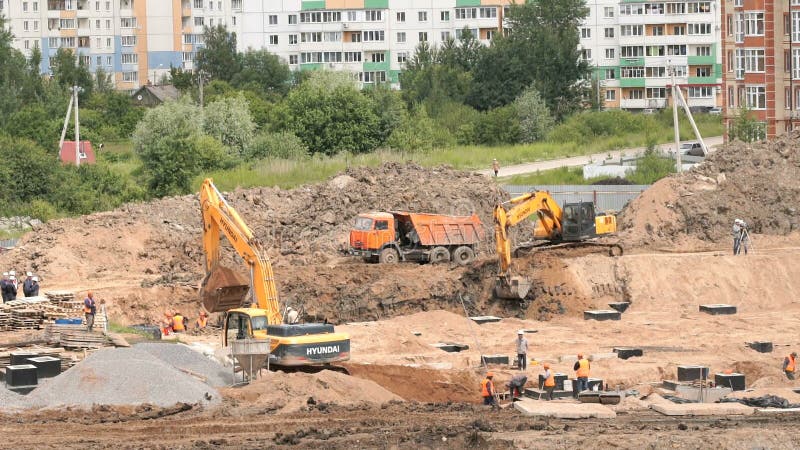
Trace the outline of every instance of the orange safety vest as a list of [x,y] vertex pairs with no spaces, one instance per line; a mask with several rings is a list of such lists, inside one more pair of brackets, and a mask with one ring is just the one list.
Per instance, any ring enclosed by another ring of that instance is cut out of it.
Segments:
[[789,363],[784,371],[788,372],[794,372],[796,368],[796,365],[795,358],[790,355],[786,357],[789,361]]
[[183,331],[185,330],[183,321],[183,317],[180,315],[175,315],[173,318],[173,327],[172,327],[174,331]]
[[584,359],[579,360],[579,367],[577,371],[576,372],[576,376],[580,378],[581,377],[589,377],[589,371],[590,365],[588,360],[584,358]]
[[489,397],[492,395],[491,391],[493,391],[493,386],[492,381],[487,378],[483,380],[482,379],[481,385],[482,397]]
[[553,373],[550,371],[548,371],[549,375],[545,380],[544,383],[544,387],[555,387],[555,382]]
[[[84,301],[84,307],[83,309],[85,314],[89,314],[93,311],[92,310],[89,306],[88,307]],[[94,301],[91,302],[94,304]]]
[[207,318],[205,317],[198,317],[197,322],[197,326],[200,328],[205,328],[207,324]]

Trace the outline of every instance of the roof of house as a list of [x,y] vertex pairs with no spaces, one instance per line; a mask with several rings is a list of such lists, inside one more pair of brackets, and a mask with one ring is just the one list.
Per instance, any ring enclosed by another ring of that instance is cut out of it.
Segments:
[[134,97],[139,94],[144,90],[146,90],[156,97],[159,101],[163,102],[169,100],[173,100],[177,99],[179,95],[179,91],[172,85],[160,85],[156,86],[152,85],[145,85],[131,95]]

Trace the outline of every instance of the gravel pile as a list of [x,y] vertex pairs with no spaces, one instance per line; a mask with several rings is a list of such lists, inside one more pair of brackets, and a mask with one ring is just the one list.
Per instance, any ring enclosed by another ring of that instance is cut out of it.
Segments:
[[216,362],[187,346],[182,344],[160,343],[141,343],[134,346],[134,349],[146,352],[166,363],[174,367],[188,371],[192,374],[204,378],[206,383],[215,387],[229,386],[234,383],[232,371],[225,368]]
[[0,386],[0,409],[5,410],[16,409],[25,407],[25,397]]
[[214,388],[186,373],[180,371],[147,352],[131,348],[100,349],[82,362],[57,377],[47,381],[28,395],[27,402],[33,407],[41,408],[73,405],[78,406],[91,406],[95,404],[116,405],[130,405],[147,403],[162,406],[171,406],[179,402],[208,404],[219,402],[219,394]]

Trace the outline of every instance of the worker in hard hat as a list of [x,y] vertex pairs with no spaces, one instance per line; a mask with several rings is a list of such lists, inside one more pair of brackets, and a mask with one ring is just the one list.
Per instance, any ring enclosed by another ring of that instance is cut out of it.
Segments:
[[173,319],[172,314],[168,312],[164,312],[164,318],[161,323],[162,333],[164,336],[172,334]]
[[84,311],[87,328],[88,331],[93,331],[93,327],[96,314],[96,303],[94,297],[93,291],[88,291],[87,296],[84,300]]
[[574,365],[573,369],[576,373],[576,377],[577,387],[574,391],[576,395],[581,392],[589,389],[588,380],[590,373],[590,364],[588,360],[584,356],[581,352],[577,355],[578,359]]
[[286,311],[285,318],[285,323],[290,324],[294,324],[298,322],[299,315],[298,311],[297,311],[290,306],[288,306]]
[[175,332],[182,332],[186,330],[186,324],[184,316],[180,312],[176,311],[172,318],[172,330]]
[[207,318],[207,313],[204,311],[200,311],[199,316],[196,321],[196,328],[199,329],[203,329],[207,326],[208,316]]
[[525,371],[527,368],[527,360],[528,342],[524,335],[524,330],[518,330],[517,335],[516,346],[517,358],[518,366],[519,370]]
[[495,391],[493,381],[493,372],[488,372],[485,379],[481,383],[481,394],[483,398],[483,405],[489,405],[493,407],[499,407],[495,395]]
[[31,278],[30,291],[30,295],[31,297],[35,297],[39,295],[39,280],[38,276],[34,276]]
[[556,385],[554,375],[550,368],[550,363],[544,363],[543,366],[544,371],[543,376],[543,384],[540,388],[544,389],[545,393],[544,398],[549,401],[553,399],[553,393],[555,389]]
[[791,354],[785,357],[783,364],[783,370],[789,380],[794,380],[795,378],[797,368],[796,365],[796,361],[797,353],[793,351]]

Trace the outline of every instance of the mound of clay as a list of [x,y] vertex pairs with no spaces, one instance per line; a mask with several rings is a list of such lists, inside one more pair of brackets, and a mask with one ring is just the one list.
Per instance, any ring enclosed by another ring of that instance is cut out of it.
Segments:
[[800,209],[800,179],[797,175],[800,164],[800,133],[793,133],[771,141],[747,144],[739,142],[729,143],[710,155],[704,163],[688,172],[660,180],[627,206],[619,218],[625,241],[635,245],[661,245],[666,241],[674,241],[684,236],[705,241],[716,242],[729,237],[734,219],[739,218],[745,220],[753,233],[784,235],[799,228],[797,214]]
[[402,401],[401,398],[373,382],[332,371],[325,370],[315,374],[302,373],[262,372],[263,377],[242,388],[225,388],[220,390],[226,398],[236,399],[241,402],[262,408],[284,413],[298,411],[304,408],[321,404],[352,405],[379,405],[392,401]]
[[28,395],[27,402],[30,406],[41,408],[64,406],[90,407],[95,404],[102,405],[131,405],[147,403],[159,406],[171,406],[177,403],[199,403],[206,404],[219,402],[219,394],[214,388],[190,375],[175,368],[149,353],[131,348],[102,349],[92,354],[79,364],[40,386]]

